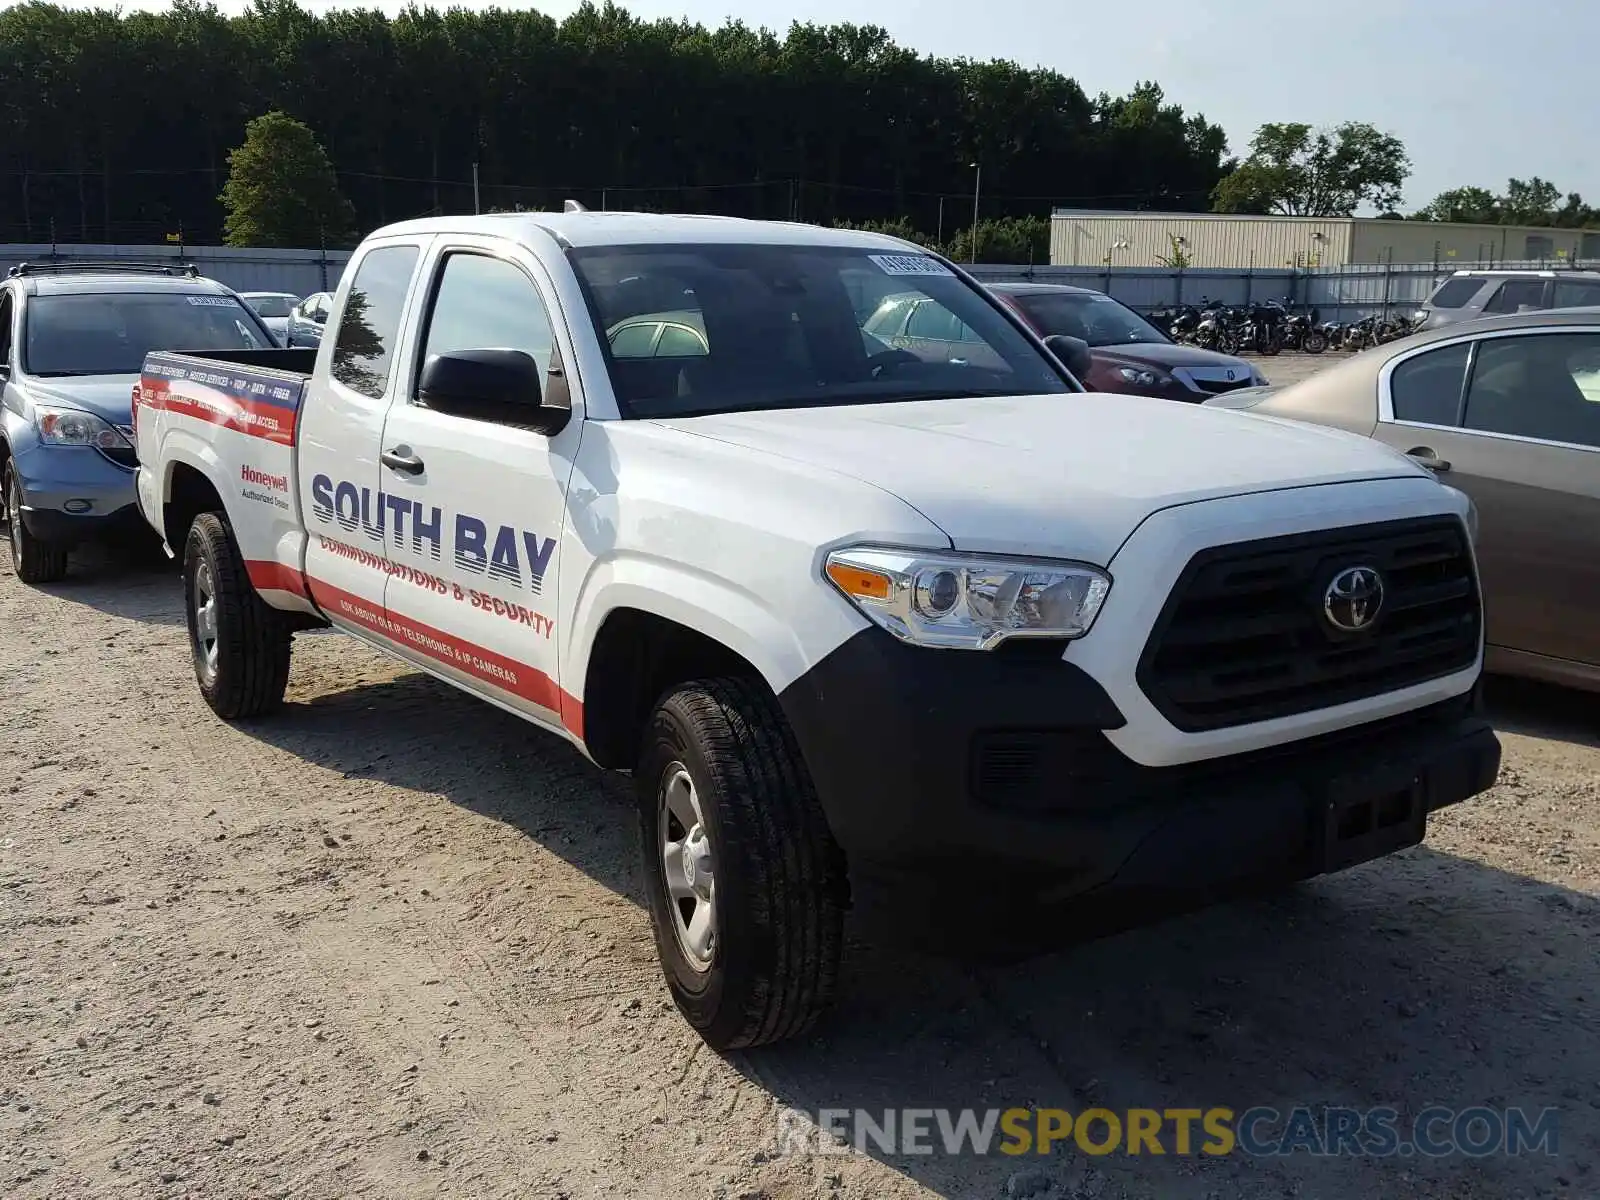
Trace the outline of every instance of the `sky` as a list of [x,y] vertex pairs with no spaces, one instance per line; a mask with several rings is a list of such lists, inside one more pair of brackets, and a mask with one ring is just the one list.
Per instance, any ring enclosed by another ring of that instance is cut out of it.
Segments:
[[[1260,0],[883,0],[871,5],[839,0],[627,0],[621,5],[641,18],[686,17],[712,26],[731,18],[781,31],[792,21],[878,23],[902,45],[934,55],[1005,59],[1055,69],[1077,80],[1087,93],[1124,93],[1140,80],[1155,79],[1170,99],[1224,127],[1235,152],[1243,154],[1256,127],[1267,121],[1300,121],[1321,127],[1347,120],[1366,121],[1402,139],[1414,163],[1401,211],[1413,211],[1447,188],[1475,184],[1499,193],[1509,177],[1541,176],[1600,205],[1600,141],[1594,128],[1594,75],[1600,44],[1600,0],[1336,0],[1332,3]],[[577,6],[577,0],[503,0],[499,7],[536,8],[561,18]],[[397,13],[404,1],[340,5],[321,0],[301,0],[307,8],[374,7]],[[136,1],[122,8],[164,8],[165,3]],[[218,7],[236,12],[245,0],[222,0]],[[76,1],[71,7],[114,7]]]

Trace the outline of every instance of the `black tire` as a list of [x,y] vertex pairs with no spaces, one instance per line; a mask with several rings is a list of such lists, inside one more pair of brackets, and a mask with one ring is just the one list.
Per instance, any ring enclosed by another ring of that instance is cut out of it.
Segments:
[[1327,349],[1328,345],[1327,337],[1319,331],[1306,334],[1303,345],[1303,350],[1310,354],[1321,354]]
[[66,576],[68,569],[68,552],[66,548],[37,538],[27,528],[21,514],[21,491],[13,463],[7,460],[3,474],[3,502],[0,506],[8,520],[8,541],[13,569],[21,583],[32,585],[58,582]]
[[[280,614],[268,606],[254,590],[231,530],[217,513],[202,513],[192,524],[185,544],[183,578],[186,621],[197,681],[205,701],[220,718],[231,720],[259,716],[279,707],[285,691],[289,669],[292,632]],[[211,636],[216,652],[210,657],[198,626],[202,580],[208,584],[213,606]]]
[[[759,682],[734,677],[690,682],[667,693],[649,720],[635,776],[647,886],[658,954],[673,999],[686,1019],[714,1050],[732,1050],[774,1042],[806,1032],[831,1003],[836,989],[848,889],[844,857],[830,832],[792,732],[773,695]],[[689,776],[714,861],[714,939],[707,964],[698,967],[681,944],[675,916],[683,902],[669,898],[664,861],[662,794],[681,766]]]

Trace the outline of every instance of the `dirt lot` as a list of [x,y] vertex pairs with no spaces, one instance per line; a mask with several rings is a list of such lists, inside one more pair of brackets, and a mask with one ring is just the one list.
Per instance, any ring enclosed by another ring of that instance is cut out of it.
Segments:
[[[1600,725],[1593,700],[1522,686],[1493,691],[1508,756],[1499,788],[1435,820],[1426,847],[1266,900],[1217,909],[1014,968],[970,968],[854,945],[841,1011],[809,1042],[723,1059],[701,1048],[670,1008],[649,948],[626,791],[560,744],[332,633],[299,638],[286,714],[233,729],[212,718],[191,683],[174,572],[150,561],[96,561],[44,594],[0,573],[0,1195],[42,1197],[858,1197],[1473,1197],[1600,1197]],[[1559,1107],[1560,1155],[1512,1159],[1106,1158],[774,1157],[777,1108],[849,1107],[1388,1105],[1410,1114],[1428,1104]]]

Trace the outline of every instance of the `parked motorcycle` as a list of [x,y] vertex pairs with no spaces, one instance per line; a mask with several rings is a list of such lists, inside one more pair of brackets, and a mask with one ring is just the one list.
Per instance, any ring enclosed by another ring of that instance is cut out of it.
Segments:
[[1311,354],[1321,354],[1328,348],[1329,342],[1327,327],[1319,322],[1319,311],[1312,307],[1308,312],[1300,313],[1289,312],[1285,315],[1282,331],[1284,348]]

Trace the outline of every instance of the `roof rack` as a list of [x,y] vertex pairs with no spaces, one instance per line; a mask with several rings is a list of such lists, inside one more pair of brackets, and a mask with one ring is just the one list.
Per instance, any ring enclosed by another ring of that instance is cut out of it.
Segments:
[[8,277],[22,277],[52,274],[81,273],[109,273],[158,274],[199,278],[198,266],[191,262],[139,262],[131,260],[91,261],[34,263],[23,262],[12,267],[7,273]]

